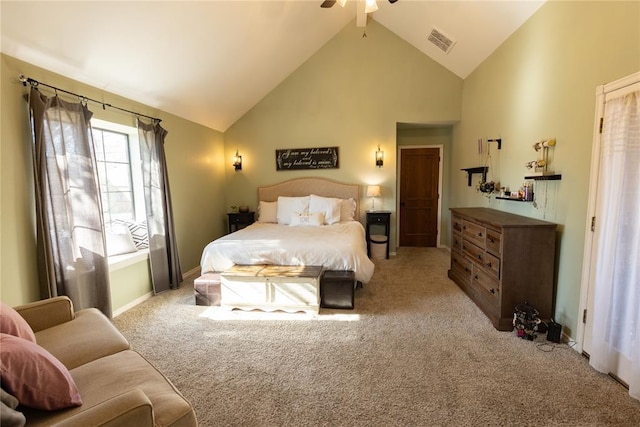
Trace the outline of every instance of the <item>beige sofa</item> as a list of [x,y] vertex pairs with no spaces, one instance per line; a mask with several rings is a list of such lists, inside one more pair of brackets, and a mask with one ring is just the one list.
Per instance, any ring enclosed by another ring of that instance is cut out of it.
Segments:
[[25,414],[28,426],[131,426],[197,426],[195,413],[191,405],[180,393],[167,378],[138,353],[132,350],[127,340],[98,309],[85,309],[74,313],[72,302],[66,297],[57,297],[20,306],[14,308],[33,329],[38,345],[42,346],[67,367],[76,384],[83,402],[81,406],[55,411],[36,410],[24,407],[18,408]]

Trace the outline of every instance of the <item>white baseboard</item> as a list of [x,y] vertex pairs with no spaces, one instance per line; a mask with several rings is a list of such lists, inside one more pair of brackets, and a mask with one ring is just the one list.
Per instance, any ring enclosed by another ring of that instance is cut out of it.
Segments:
[[187,277],[197,273],[199,274],[200,272],[200,266],[198,266],[182,274],[183,281],[186,277]]
[[130,309],[141,303],[145,301],[153,296],[153,292],[148,292],[148,293],[119,308],[112,313],[112,317],[114,317],[114,318]]

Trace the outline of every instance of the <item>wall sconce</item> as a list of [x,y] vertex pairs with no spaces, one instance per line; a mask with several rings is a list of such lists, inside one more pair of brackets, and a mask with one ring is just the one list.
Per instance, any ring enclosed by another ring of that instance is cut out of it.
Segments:
[[384,152],[380,150],[380,145],[378,145],[378,148],[376,152],[375,151],[376,166],[378,167],[382,167],[383,165],[384,156]]
[[236,171],[242,170],[242,156],[240,156],[238,150],[236,150],[236,152],[233,158],[233,165]]
[[367,186],[366,196],[371,198],[371,211],[375,211],[375,199],[376,197],[380,197],[381,193],[381,189],[379,185],[371,185]]

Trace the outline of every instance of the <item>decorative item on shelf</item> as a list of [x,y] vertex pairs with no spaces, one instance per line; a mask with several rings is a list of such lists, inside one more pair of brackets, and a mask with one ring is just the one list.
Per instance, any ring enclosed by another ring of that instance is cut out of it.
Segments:
[[235,169],[235,171],[238,171],[242,169],[242,156],[239,155],[239,151],[237,149],[236,152],[233,158],[233,165]]
[[488,139],[487,141],[488,143],[495,142],[497,145],[497,149],[499,150],[501,149],[502,139],[500,138],[495,138],[493,139]]
[[375,198],[380,197],[381,193],[381,189],[379,185],[368,185],[367,188],[366,196],[370,198],[371,198],[371,211],[375,211]]
[[378,148],[376,152],[375,151],[376,167],[381,167],[383,166],[384,156],[384,151],[381,151],[380,146],[379,144],[378,147]]
[[552,139],[542,140],[537,142],[533,144],[533,147],[536,152],[540,152],[541,156],[539,159],[533,160],[524,164],[529,169],[533,169],[534,172],[543,175],[552,175],[555,173],[548,171],[549,160],[548,155],[548,151],[550,147],[554,147],[556,145],[556,141],[553,137]]
[[249,207],[245,205],[242,205],[238,207],[238,211],[241,213],[245,213],[249,212]]
[[493,176],[493,169],[491,151],[491,142],[498,142],[498,149],[501,145],[501,139],[487,139],[487,152],[485,162],[485,173],[483,173],[483,180],[478,184],[476,188],[478,192],[484,193],[488,197],[490,197],[492,193],[499,191],[499,184],[493,180],[487,181],[486,172],[490,170]]

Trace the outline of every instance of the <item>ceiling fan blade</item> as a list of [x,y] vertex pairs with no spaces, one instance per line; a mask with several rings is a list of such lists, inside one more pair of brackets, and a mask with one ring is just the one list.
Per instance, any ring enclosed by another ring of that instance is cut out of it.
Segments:
[[323,8],[331,8],[336,2],[336,0],[324,0],[320,7]]

